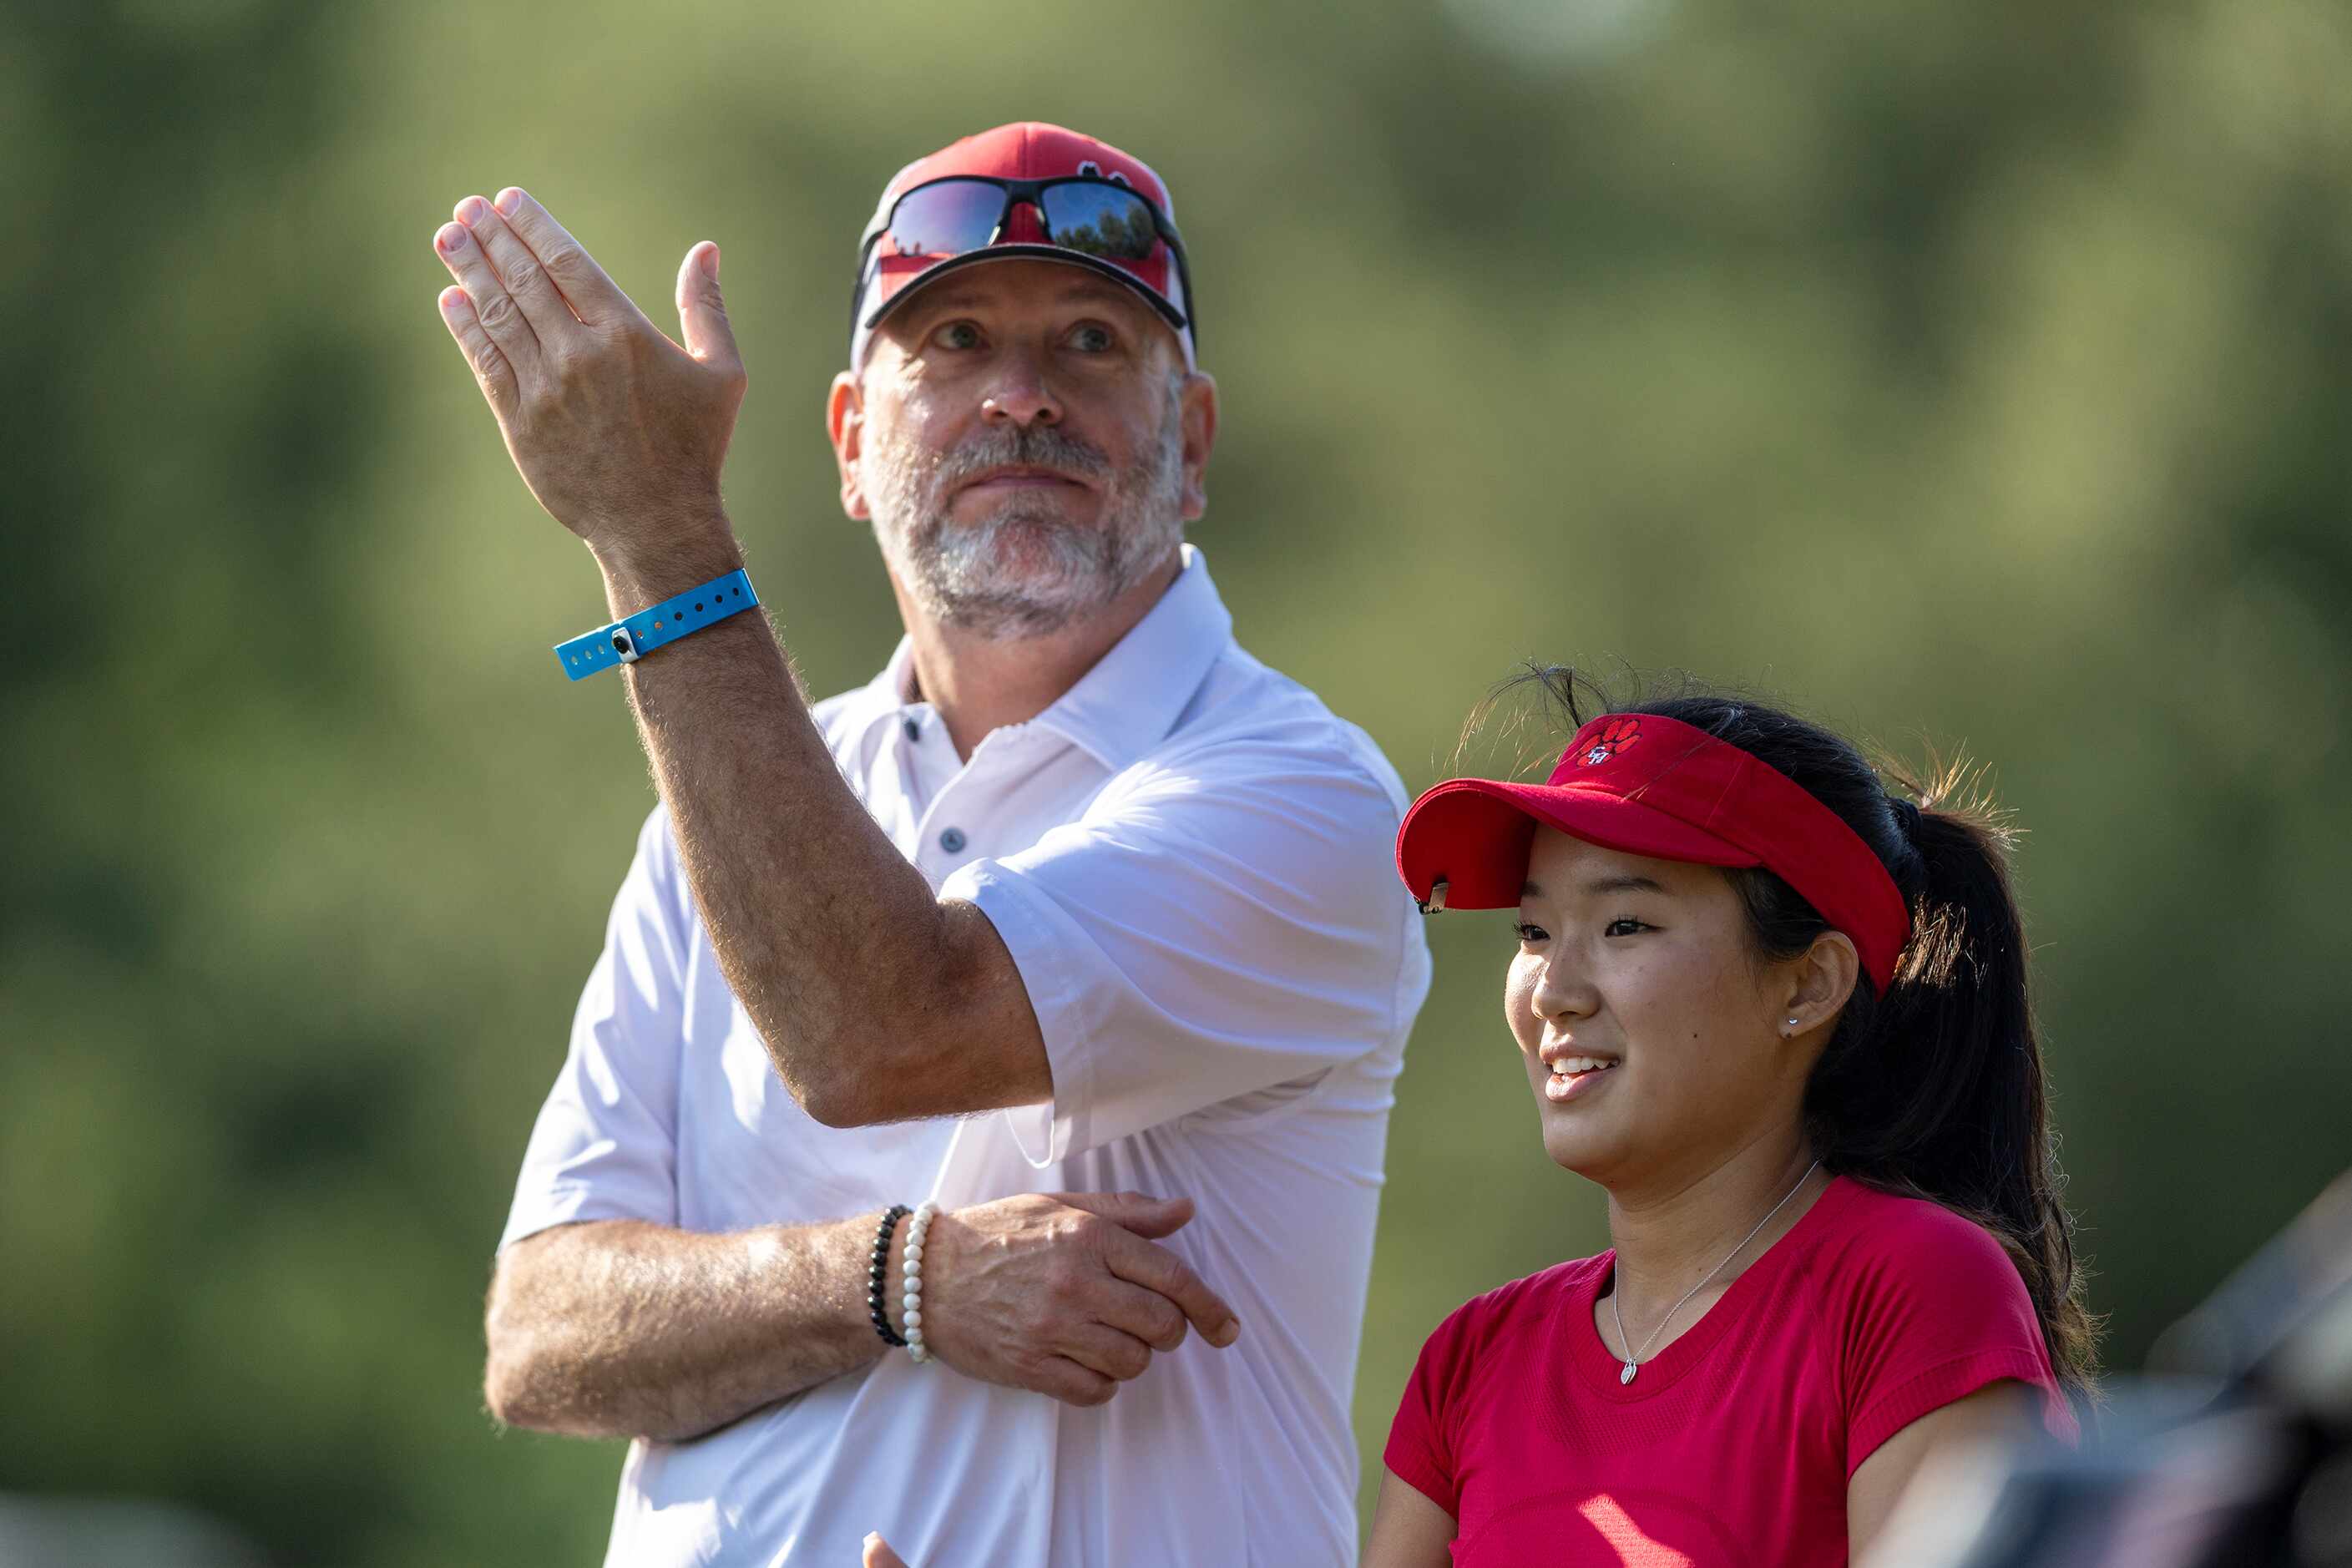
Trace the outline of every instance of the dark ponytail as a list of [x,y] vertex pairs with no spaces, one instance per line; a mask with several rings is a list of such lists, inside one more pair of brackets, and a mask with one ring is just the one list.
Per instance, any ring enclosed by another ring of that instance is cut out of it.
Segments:
[[[1685,685],[1670,694],[1613,705],[1600,688],[1566,668],[1535,668],[1524,679],[1539,682],[1576,725],[1599,712],[1623,711],[1670,716],[1741,748],[1791,778],[1846,821],[1885,864],[1914,911],[1914,935],[1884,996],[1862,977],[1809,1081],[1803,1112],[1808,1138],[1825,1167],[1890,1192],[1935,1201],[1980,1225],[2001,1243],[2023,1279],[2062,1382],[2088,1394],[2095,1376],[2096,1325],[2085,1308],[2048,1110],[2044,1068],[2029,1002],[2026,941],[2006,868],[2012,834],[1964,763],[1919,775],[1872,762],[1843,737],[1773,708]],[[1828,927],[1810,904],[1773,873],[1760,868],[1727,872],[1746,905],[1759,950],[1774,958],[1799,955]]]

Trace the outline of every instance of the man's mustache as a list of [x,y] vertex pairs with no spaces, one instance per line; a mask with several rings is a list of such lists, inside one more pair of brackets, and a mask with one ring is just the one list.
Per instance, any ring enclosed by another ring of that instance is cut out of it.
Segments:
[[1034,466],[1084,479],[1104,479],[1112,468],[1106,454],[1089,443],[1045,425],[992,430],[945,457],[932,477],[935,492],[950,489],[989,470],[1008,466]]

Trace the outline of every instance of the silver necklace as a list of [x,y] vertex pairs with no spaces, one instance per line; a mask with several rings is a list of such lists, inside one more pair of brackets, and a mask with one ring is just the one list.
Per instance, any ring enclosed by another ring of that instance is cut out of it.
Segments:
[[1621,1372],[1621,1384],[1630,1384],[1637,1375],[1641,1356],[1685,1303],[1721,1272],[1796,1194],[1821,1163],[1817,1158],[1790,1190],[1701,1281],[1687,1290],[1647,1336],[1639,1351],[1632,1350],[1622,1319],[1622,1274],[1612,1294],[1612,1311],[1621,1344],[1629,1346]]

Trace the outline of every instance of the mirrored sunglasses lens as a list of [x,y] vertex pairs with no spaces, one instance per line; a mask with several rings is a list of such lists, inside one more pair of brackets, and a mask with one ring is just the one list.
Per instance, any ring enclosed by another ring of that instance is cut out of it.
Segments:
[[1139,195],[1106,184],[1082,183],[1049,186],[1041,197],[1054,244],[1100,258],[1134,263],[1148,258],[1159,238],[1150,206]]
[[975,182],[948,181],[917,189],[900,200],[894,208],[887,235],[898,255],[944,258],[980,248],[988,243],[1004,206],[1004,191],[993,185]]

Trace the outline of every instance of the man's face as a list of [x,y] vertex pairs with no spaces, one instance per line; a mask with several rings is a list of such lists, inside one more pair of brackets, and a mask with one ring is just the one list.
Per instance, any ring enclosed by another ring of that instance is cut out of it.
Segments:
[[1174,558],[1185,522],[1203,510],[1202,474],[1215,424],[1213,384],[1186,372],[1173,332],[1133,290],[1075,267],[1031,258],[971,265],[923,289],[887,317],[872,342],[863,378],[837,378],[829,413],[849,515],[870,519],[892,572],[920,609],[940,622],[1000,639],[1050,634],[1109,604]]

